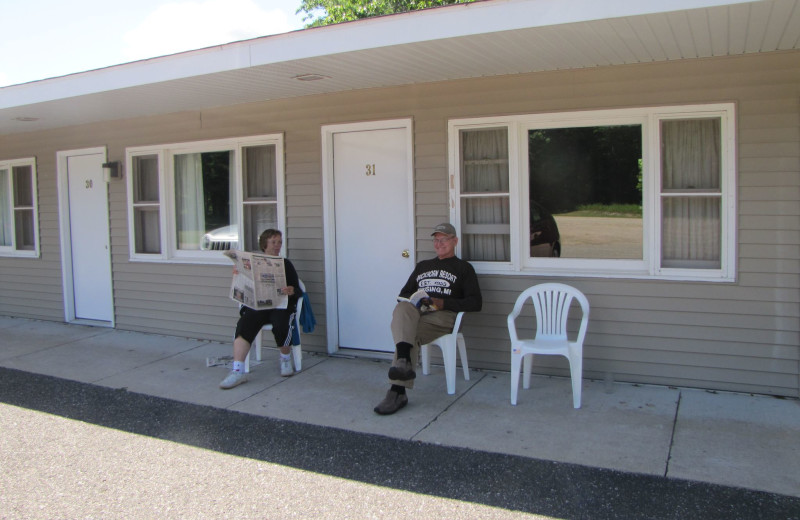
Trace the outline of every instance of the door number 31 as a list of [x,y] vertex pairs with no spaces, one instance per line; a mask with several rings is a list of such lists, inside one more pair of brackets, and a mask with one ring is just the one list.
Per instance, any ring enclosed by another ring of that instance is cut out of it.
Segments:
[[367,164],[366,167],[366,176],[375,176],[376,174],[376,169],[375,164]]

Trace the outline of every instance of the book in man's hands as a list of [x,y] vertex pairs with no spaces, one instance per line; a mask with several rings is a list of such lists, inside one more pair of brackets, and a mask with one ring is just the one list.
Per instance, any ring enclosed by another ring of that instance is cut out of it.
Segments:
[[420,289],[407,298],[398,296],[396,301],[400,302],[404,301],[409,302],[419,309],[422,312],[430,312],[438,310],[425,290]]

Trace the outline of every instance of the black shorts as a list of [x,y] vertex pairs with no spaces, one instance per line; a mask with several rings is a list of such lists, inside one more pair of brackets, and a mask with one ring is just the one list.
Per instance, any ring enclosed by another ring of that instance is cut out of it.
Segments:
[[295,310],[282,309],[254,310],[243,305],[240,310],[240,317],[236,327],[235,338],[240,336],[251,344],[264,325],[272,324],[272,332],[277,346],[287,346],[291,345],[291,330],[295,322],[294,316]]

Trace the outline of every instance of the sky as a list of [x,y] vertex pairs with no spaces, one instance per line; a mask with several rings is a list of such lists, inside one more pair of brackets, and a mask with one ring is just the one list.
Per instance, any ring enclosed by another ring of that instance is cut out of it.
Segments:
[[60,76],[164,55],[273,34],[289,32],[303,27],[302,14],[294,14],[302,0],[130,0],[122,2],[114,0],[0,0],[0,18],[3,27],[0,33],[0,87]]

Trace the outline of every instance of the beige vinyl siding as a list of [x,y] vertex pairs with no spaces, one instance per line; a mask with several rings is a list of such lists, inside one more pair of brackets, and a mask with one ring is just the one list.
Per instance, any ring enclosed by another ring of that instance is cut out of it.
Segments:
[[[540,75],[558,77],[564,81],[544,80],[519,83],[473,99],[469,109],[453,117],[696,102],[731,101],[738,103],[739,165],[738,280],[733,284],[721,284],[569,278],[560,279],[585,291],[593,307],[583,367],[587,377],[602,378],[608,371],[617,380],[793,395],[798,395],[798,352],[800,316],[798,269],[800,262],[799,240],[800,160],[798,156],[798,87],[800,80],[797,54],[749,60],[712,60]],[[467,318],[471,364],[506,370],[510,359],[504,318],[519,291],[545,278],[486,276],[481,278],[485,297],[484,313]],[[567,375],[566,360],[539,356],[535,365],[544,373]],[[745,201],[760,202],[748,210]]]
[[[326,352],[326,323],[320,127],[326,124],[413,117],[417,259],[432,257],[429,229],[449,217],[447,121],[452,118],[658,105],[735,102],[737,113],[737,275],[734,283],[713,283],[591,278],[558,278],[529,275],[481,275],[484,311],[467,315],[464,324],[471,367],[508,371],[510,356],[506,317],[520,291],[542,281],[564,281],[586,292],[592,307],[584,361],[585,377],[602,378],[610,373],[616,380],[796,396],[800,395],[800,52],[729,57],[451,81],[264,102],[28,134],[0,137],[1,158],[37,156],[43,256],[41,260],[0,258],[0,313],[63,321],[55,161],[56,151],[106,145],[110,160],[119,160],[127,147],[282,132],[285,138],[287,223],[286,236],[288,252],[308,290],[317,322],[316,333],[303,336],[304,349]],[[129,261],[125,180],[110,182],[112,251],[117,328],[193,337],[230,343],[237,310],[227,296],[230,267]],[[538,372],[566,376],[566,360],[539,356],[534,364]],[[32,276],[32,285],[21,289],[18,279]]]
[[24,139],[16,135],[15,143],[7,145],[0,136],[0,153],[3,159],[30,157],[36,157],[39,222],[40,258],[18,258],[0,257],[0,314],[36,319],[64,321],[63,294],[61,272],[61,251],[58,218],[58,202],[55,175],[56,160],[55,153],[42,153],[46,148],[45,139],[35,134],[25,134]]

